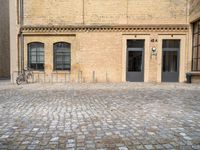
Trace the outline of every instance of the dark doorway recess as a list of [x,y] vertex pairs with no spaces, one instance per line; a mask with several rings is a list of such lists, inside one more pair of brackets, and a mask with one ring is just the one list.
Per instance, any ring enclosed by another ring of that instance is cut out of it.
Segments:
[[142,40],[127,40],[127,70],[126,77],[127,81],[134,82],[144,82],[144,42],[146,41]]

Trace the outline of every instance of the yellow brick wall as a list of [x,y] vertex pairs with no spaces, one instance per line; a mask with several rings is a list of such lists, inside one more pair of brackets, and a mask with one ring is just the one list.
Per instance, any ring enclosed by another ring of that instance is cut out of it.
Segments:
[[197,21],[195,20],[200,19],[200,1],[198,0],[190,0],[190,4],[189,2],[190,7],[189,11],[190,19],[189,18],[190,22]]
[[24,23],[27,25],[78,25],[83,24],[90,25],[99,24],[97,25],[106,24],[167,24],[187,24],[187,0],[25,0],[24,3]]
[[125,0],[89,0],[85,0],[85,23],[88,24],[126,24],[127,22],[127,1]]
[[[46,82],[52,82],[52,72],[54,75],[54,81],[56,77],[55,73],[59,73],[59,79],[65,71],[57,71],[57,72],[53,70],[53,44],[60,41],[71,43],[72,60],[71,67],[72,69],[70,73],[71,74],[70,79],[72,82],[76,82],[80,79],[84,82],[119,82],[126,81],[126,68],[127,64],[126,53],[127,49],[126,44],[127,39],[145,39],[145,47],[144,70],[145,82],[161,82],[162,66],[162,39],[181,39],[180,60],[180,72],[179,81],[184,83],[185,79],[185,72],[187,71],[188,59],[188,47],[185,47],[188,45],[188,41],[186,41],[187,33],[183,32],[181,34],[176,32],[170,33],[174,35],[172,36],[165,32],[161,33],[157,32],[156,33],[148,32],[138,33],[134,35],[136,33],[116,32],[80,32],[72,34],[66,33],[66,35],[54,35],[48,36],[48,34],[44,36],[37,35],[31,36],[25,35],[24,44],[25,49],[24,53],[25,59],[25,66],[27,63],[27,43],[34,42],[38,41],[44,43],[45,55],[45,72],[40,72],[36,71],[35,73],[45,73],[45,78]],[[153,56],[151,52],[152,47],[156,47],[157,51],[157,55]],[[156,39],[158,42],[151,42],[152,39]],[[82,72],[80,77],[79,71]],[[40,77],[44,78],[42,74]],[[95,76],[93,75],[95,72]]]
[[128,0],[128,23],[131,24],[185,24],[187,23],[186,16],[187,9],[186,8],[187,5],[186,0]]
[[[122,77],[121,78],[122,72],[122,62],[121,58],[122,54],[122,38],[120,33],[101,33],[96,32],[92,33],[84,33],[78,34],[78,39],[80,44],[79,51],[79,59],[82,72],[83,70],[84,78],[88,81],[92,81],[93,77],[93,71],[95,71],[95,77],[98,83],[99,82],[106,82],[104,81],[109,80],[113,82],[120,82]],[[107,79],[106,78],[107,75]]]
[[[88,82],[92,82],[94,76],[96,82],[117,82],[126,81],[126,39],[145,39],[145,76],[144,78],[145,82],[161,82],[162,54],[162,39],[181,39],[180,74],[179,81],[181,82],[185,81],[185,73],[188,69],[191,62],[190,53],[188,45],[188,32],[172,30],[173,28],[169,32],[153,31],[154,30],[146,31],[128,32],[119,30],[113,31],[75,31],[46,31],[29,31],[31,35],[24,33],[25,35],[24,41],[25,65],[27,64],[27,43],[38,41],[45,43],[45,72],[36,72],[36,74],[45,73],[45,78],[46,82],[50,82],[52,77],[52,73],[58,73],[53,70],[53,43],[61,41],[72,43],[72,63],[71,80],[76,82],[78,81],[79,71],[81,71],[83,81]],[[44,26],[47,28],[50,26],[67,26],[71,25],[76,26],[92,25],[94,27],[110,25],[115,26],[127,26],[142,25],[150,28],[155,25],[162,25],[164,28],[171,25],[181,26],[183,24],[188,26],[188,19],[187,0],[28,0],[24,2],[24,24],[31,26]],[[156,47],[158,52],[156,56],[151,56],[151,51],[152,47]],[[150,42],[152,39],[157,39],[157,42]],[[57,72],[63,77],[61,71]],[[40,78],[44,78],[42,74]]]
[[46,25],[63,25],[78,24],[82,23],[82,17],[83,8],[82,1],[80,0],[25,0],[24,3],[24,24],[35,25],[45,24]]
[[[121,76],[122,72],[121,68],[122,42],[121,37],[119,33],[80,33],[75,36],[25,36],[25,41],[24,45],[25,49],[24,53],[25,59],[25,68],[27,65],[27,53],[28,49],[27,45],[31,42],[35,42],[39,41],[45,44],[44,48],[45,50],[45,67],[46,81],[49,81],[53,72],[56,73],[53,69],[53,43],[61,41],[71,43],[72,48],[71,49],[72,54],[71,58],[72,62],[71,65],[72,69],[70,73],[71,73],[71,80],[77,82],[78,78],[78,72],[82,70],[82,80],[86,82],[93,82],[93,72],[95,72],[95,82],[103,82],[107,81],[116,82],[121,82]],[[58,71],[58,73],[62,73],[64,71]],[[36,73],[37,75],[37,70]]]

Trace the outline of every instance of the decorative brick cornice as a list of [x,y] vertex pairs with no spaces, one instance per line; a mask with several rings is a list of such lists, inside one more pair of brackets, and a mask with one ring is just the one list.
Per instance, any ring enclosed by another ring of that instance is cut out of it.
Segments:
[[78,32],[187,32],[189,27],[188,26],[188,25],[148,25],[137,25],[133,26],[25,26],[21,27],[21,32],[24,33],[55,33]]

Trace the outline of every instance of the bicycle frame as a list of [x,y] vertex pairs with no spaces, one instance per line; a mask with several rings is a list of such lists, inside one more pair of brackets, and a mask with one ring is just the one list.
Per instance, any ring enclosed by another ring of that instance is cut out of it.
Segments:
[[24,82],[28,83],[28,79],[33,76],[33,74],[32,70],[28,68],[29,69],[23,69],[22,71],[18,76],[16,80],[16,82],[19,86],[22,82]]

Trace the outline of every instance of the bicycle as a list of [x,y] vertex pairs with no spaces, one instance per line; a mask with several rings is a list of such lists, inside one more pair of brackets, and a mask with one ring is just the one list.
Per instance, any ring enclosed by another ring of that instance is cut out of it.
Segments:
[[17,85],[19,85],[23,83],[24,82],[26,82],[28,85],[28,80],[31,78],[33,78],[33,71],[32,70],[28,68],[29,69],[23,69],[22,71],[18,76],[16,80]]

